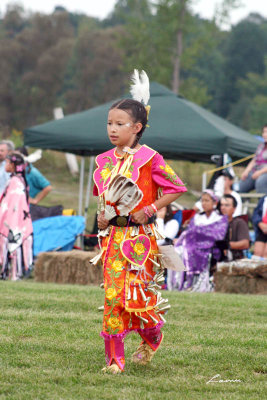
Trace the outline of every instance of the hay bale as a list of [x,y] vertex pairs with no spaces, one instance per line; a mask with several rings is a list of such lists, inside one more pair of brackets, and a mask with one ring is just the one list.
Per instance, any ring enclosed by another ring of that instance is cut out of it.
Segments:
[[232,293],[257,294],[267,294],[267,266],[266,261],[254,261],[245,259],[237,261],[225,263],[219,263],[216,271],[214,275],[215,292]]
[[34,275],[37,282],[50,282],[66,284],[68,283],[72,284],[91,285],[99,285],[103,280],[102,266],[94,266],[88,262],[89,260],[99,253],[95,251],[93,252],[75,250],[64,252],[48,252],[40,253],[35,264],[35,271]]

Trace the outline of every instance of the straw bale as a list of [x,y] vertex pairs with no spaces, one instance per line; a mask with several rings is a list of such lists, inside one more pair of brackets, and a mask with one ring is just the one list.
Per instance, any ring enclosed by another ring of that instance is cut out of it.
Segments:
[[102,268],[100,265],[94,266],[88,262],[89,260],[99,253],[95,251],[92,252],[76,250],[64,252],[48,252],[40,253],[35,264],[35,271],[34,275],[37,282],[49,282],[69,284],[94,285],[99,285],[103,280]]
[[266,261],[260,262],[254,262],[251,260],[242,260],[226,263],[219,263],[216,271],[214,275],[215,292],[234,293],[267,294],[267,268]]

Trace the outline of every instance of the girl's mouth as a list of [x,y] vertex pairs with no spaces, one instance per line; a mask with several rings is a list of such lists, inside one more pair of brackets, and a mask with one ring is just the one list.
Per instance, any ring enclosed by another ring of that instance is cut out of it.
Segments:
[[113,135],[110,135],[110,139],[114,139],[112,140],[118,139],[118,137]]

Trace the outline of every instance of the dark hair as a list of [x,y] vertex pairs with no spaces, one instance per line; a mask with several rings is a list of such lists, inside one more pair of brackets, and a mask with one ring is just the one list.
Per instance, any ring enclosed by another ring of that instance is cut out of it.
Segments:
[[264,124],[262,128],[262,133],[265,127],[266,129],[267,127],[267,123],[265,124]]
[[[17,146],[16,151],[27,157],[29,155],[28,152],[27,148],[24,146],[20,147],[18,147]],[[31,172],[31,166],[27,161],[25,162],[26,166],[26,172],[29,173]]]
[[28,156],[28,152],[26,147],[24,146],[20,147],[18,147],[17,146],[16,151],[22,154],[27,157]]
[[166,209],[166,213],[164,219],[164,224],[166,224],[166,223],[174,218],[172,207],[169,203],[166,207],[167,211]]
[[222,175],[229,178],[230,180],[234,180],[234,176],[226,169],[222,171]]
[[229,194],[224,194],[226,195],[223,195],[219,203],[219,210],[221,206],[221,200],[224,199],[230,199],[232,200],[232,204],[235,209],[237,206],[237,201],[235,197],[233,195]]
[[22,154],[16,151],[13,151],[9,153],[6,158],[12,163],[14,164],[15,168],[15,175],[21,176],[23,180],[25,185],[26,190],[26,194],[27,200],[28,202],[28,192],[27,183],[25,175],[25,171],[26,165],[24,158]]
[[141,130],[136,134],[136,138],[131,148],[133,148],[138,144],[147,125],[148,118],[147,117],[147,112],[145,107],[141,102],[131,99],[126,99],[124,100],[120,100],[114,103],[110,108],[110,110],[115,109],[119,109],[124,111],[130,114],[134,122],[139,122],[143,125],[142,126]]

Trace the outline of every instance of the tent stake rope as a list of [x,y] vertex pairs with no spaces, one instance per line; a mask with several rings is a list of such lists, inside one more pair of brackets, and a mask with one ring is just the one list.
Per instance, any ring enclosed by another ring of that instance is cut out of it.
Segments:
[[228,167],[236,165],[241,163],[245,161],[254,157],[256,155],[254,154],[248,156],[231,163],[224,165],[220,167],[215,168],[211,170],[204,171],[202,175],[202,191],[204,191],[206,189],[207,185],[207,175],[224,169]]

